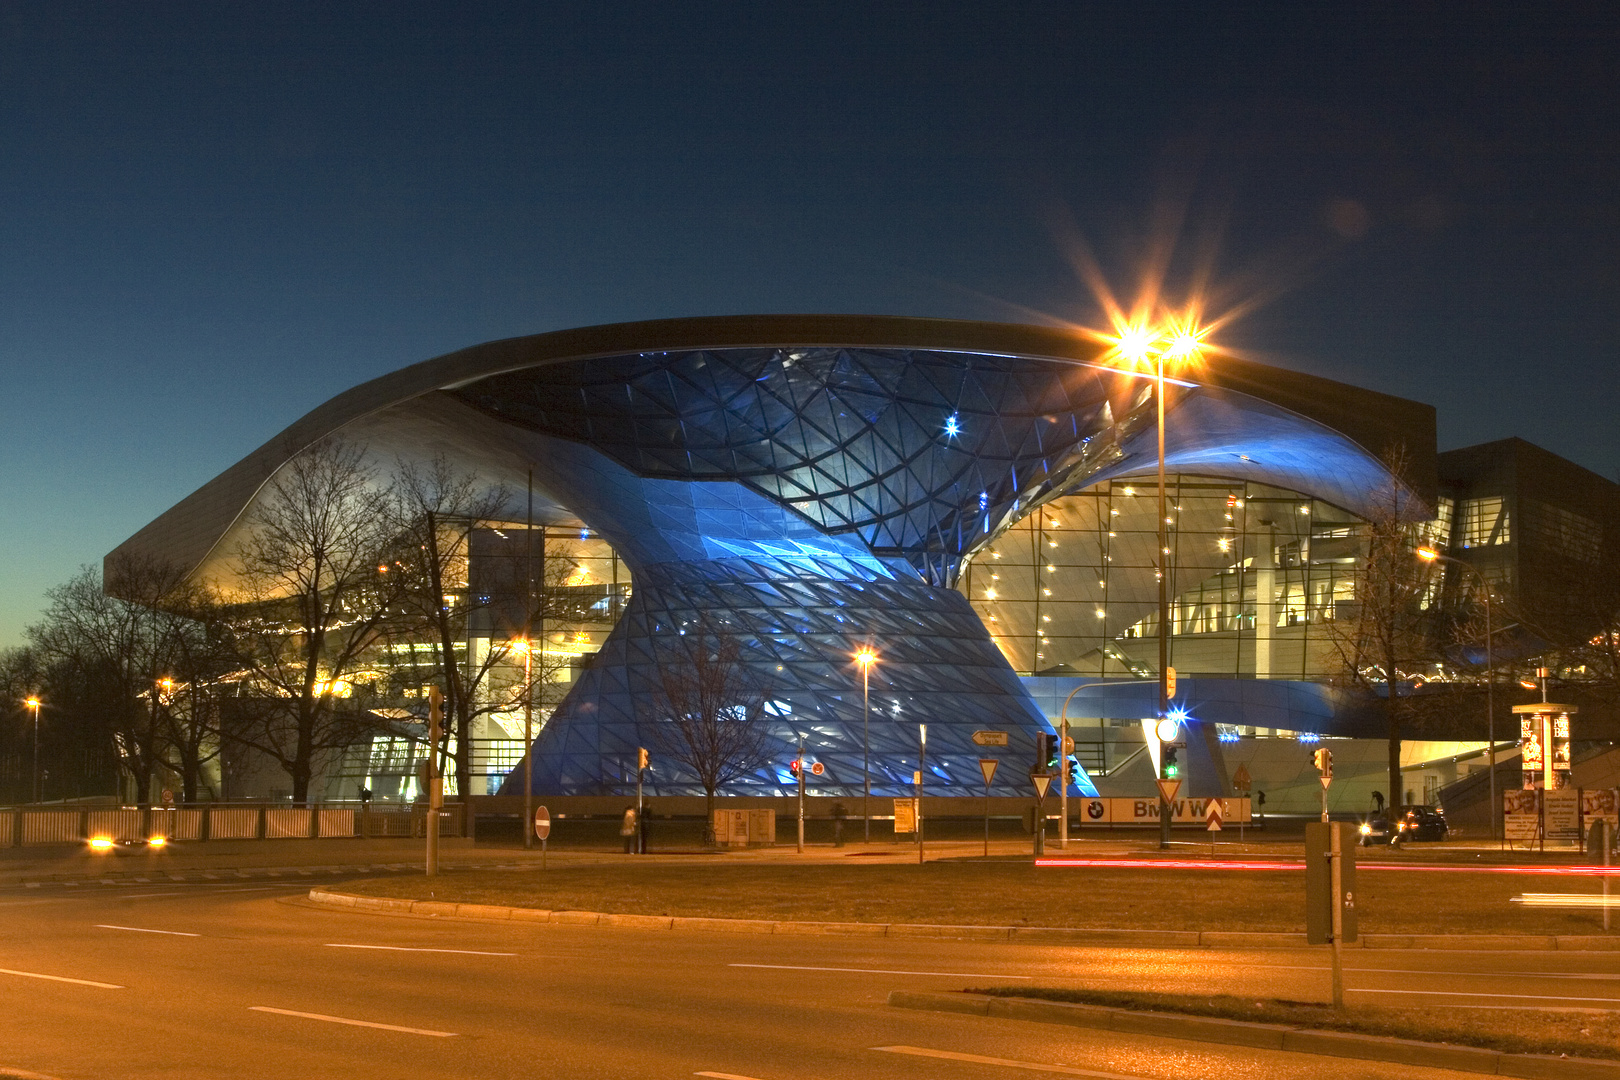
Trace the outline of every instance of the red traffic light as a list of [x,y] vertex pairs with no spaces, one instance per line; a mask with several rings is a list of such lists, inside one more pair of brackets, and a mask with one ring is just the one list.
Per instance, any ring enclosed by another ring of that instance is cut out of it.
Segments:
[[799,759],[795,759],[790,762],[790,772],[795,775],[798,775],[801,769],[801,762]]

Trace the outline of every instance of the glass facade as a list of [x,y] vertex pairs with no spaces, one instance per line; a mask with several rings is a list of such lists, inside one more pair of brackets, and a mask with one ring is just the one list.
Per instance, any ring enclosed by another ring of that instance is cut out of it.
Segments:
[[[1170,661],[1180,675],[1306,679],[1323,677],[1331,668],[1332,643],[1323,626],[1353,596],[1356,558],[1364,543],[1356,517],[1319,500],[1269,485],[1193,475],[1167,477],[1168,535],[1172,576]],[[1010,664],[1020,673],[1131,678],[1157,677],[1156,478],[1114,480],[1049,501],[973,555],[959,583]]]

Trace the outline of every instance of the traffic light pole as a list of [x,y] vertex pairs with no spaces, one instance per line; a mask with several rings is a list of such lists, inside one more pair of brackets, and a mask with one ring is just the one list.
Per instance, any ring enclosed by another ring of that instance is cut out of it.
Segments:
[[797,762],[798,786],[798,817],[797,840],[797,853],[803,854],[805,844],[805,794],[804,739],[801,735]]

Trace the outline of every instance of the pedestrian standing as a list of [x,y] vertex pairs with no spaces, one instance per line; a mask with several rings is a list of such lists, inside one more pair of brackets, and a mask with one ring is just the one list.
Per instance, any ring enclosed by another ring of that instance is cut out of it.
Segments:
[[629,854],[633,853],[638,831],[637,814],[634,805],[627,805],[624,811],[620,831],[624,853]]

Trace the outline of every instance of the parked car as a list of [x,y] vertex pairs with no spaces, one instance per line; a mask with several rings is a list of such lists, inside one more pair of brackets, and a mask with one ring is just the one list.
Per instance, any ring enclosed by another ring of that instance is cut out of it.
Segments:
[[1406,806],[1394,815],[1374,815],[1362,823],[1359,829],[1362,846],[1369,846],[1383,843],[1398,844],[1409,840],[1439,842],[1445,839],[1449,828],[1442,809],[1437,806]]

